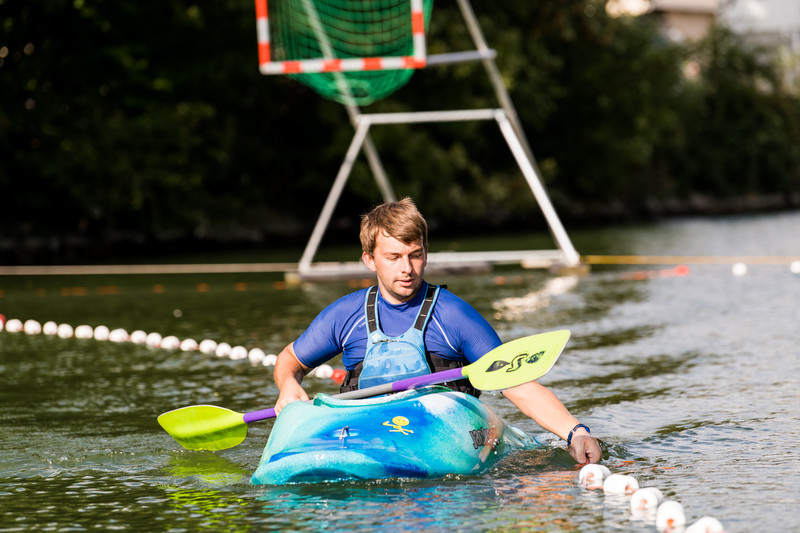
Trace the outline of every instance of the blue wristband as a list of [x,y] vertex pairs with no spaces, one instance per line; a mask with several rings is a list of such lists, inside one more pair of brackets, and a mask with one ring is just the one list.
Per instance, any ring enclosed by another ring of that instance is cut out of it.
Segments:
[[571,442],[573,437],[573,433],[580,428],[584,428],[588,433],[591,433],[590,428],[587,426],[583,424],[577,424],[569,433],[566,441],[568,448],[571,444]]

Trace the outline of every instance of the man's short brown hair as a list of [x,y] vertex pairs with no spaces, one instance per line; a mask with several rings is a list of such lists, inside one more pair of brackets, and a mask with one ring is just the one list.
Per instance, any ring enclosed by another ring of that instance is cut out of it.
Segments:
[[361,217],[360,238],[363,252],[373,256],[378,234],[382,232],[406,244],[414,243],[421,238],[423,247],[427,252],[428,246],[428,230],[426,221],[410,198],[407,197],[395,202],[388,202],[380,205]]

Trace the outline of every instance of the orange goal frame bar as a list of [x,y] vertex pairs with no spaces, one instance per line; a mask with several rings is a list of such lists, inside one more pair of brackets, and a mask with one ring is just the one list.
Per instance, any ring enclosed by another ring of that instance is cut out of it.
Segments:
[[330,72],[359,71],[373,71],[423,68],[426,64],[425,24],[423,6],[423,0],[410,0],[411,8],[411,21],[413,44],[413,54],[409,56],[400,56],[349,58],[345,59],[329,58],[280,61],[272,61],[267,0],[255,0],[259,69],[262,74],[296,74]]

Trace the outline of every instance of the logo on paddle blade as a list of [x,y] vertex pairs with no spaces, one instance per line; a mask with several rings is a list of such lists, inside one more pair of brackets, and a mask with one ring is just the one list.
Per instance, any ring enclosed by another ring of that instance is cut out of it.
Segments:
[[506,372],[512,372],[517,370],[526,364],[536,363],[545,353],[543,350],[534,354],[523,353],[514,356],[510,362],[504,361],[495,361],[487,370],[487,372],[493,372],[506,367]]

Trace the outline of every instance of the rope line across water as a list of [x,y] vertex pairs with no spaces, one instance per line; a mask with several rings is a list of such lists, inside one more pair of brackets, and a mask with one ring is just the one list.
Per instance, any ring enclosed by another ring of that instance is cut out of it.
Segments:
[[[188,352],[198,351],[204,354],[230,358],[232,360],[249,360],[253,365],[274,366],[277,359],[276,354],[267,354],[261,348],[255,347],[249,349],[243,346],[206,339],[199,342],[191,338],[181,339],[172,335],[164,336],[156,332],[148,333],[142,330],[135,330],[129,333],[125,329],[119,328],[111,329],[104,325],[94,327],[87,325],[72,326],[64,323],[58,324],[53,321],[48,321],[43,324],[33,319],[23,321],[15,318],[8,319],[0,313],[0,331],[33,335],[42,334],[66,339],[71,338],[86,339],[143,345],[156,349],[177,350]],[[346,370],[336,369],[324,363],[312,370],[307,376],[325,379],[329,379],[337,383],[342,383]]]
[[587,264],[600,265],[733,265],[738,263],[754,265],[789,265],[792,272],[796,273],[800,272],[800,256],[719,256],[697,255],[585,255],[580,259]]

